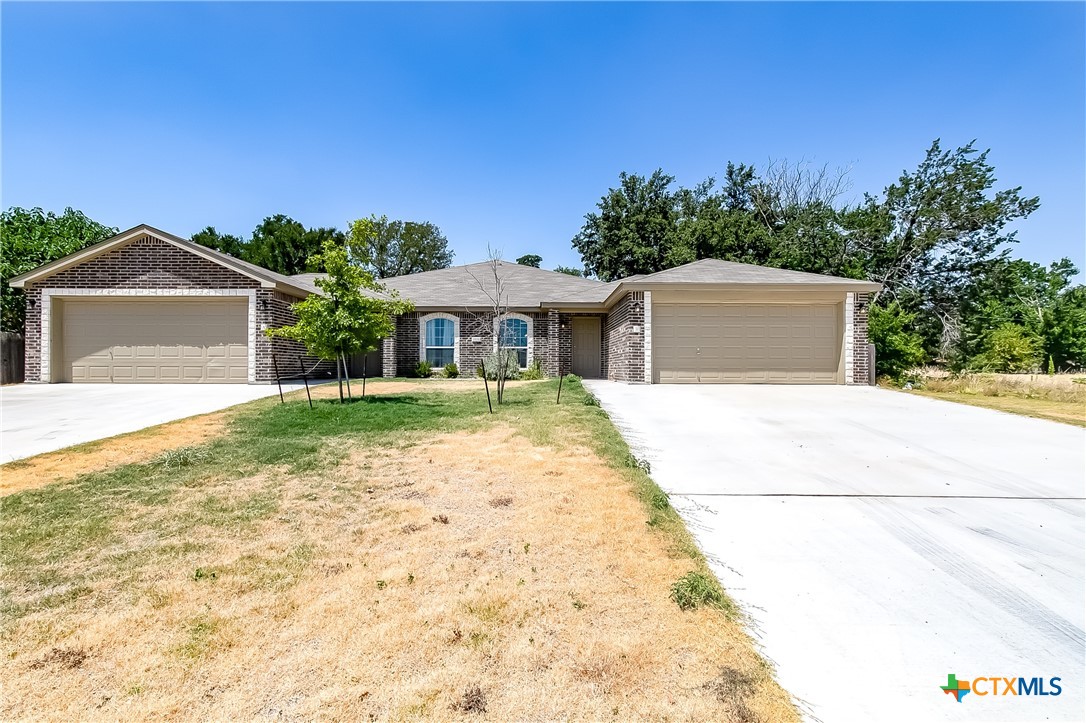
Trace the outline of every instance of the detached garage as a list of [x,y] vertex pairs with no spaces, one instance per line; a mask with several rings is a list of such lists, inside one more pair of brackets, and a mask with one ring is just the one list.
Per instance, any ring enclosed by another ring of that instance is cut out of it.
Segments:
[[257,383],[275,380],[273,356],[296,370],[300,358],[308,369],[316,364],[298,343],[266,337],[265,329],[294,322],[290,306],[316,290],[311,281],[283,276],[147,226],[139,226],[12,280],[11,286],[24,289],[26,300],[26,381],[89,383]]

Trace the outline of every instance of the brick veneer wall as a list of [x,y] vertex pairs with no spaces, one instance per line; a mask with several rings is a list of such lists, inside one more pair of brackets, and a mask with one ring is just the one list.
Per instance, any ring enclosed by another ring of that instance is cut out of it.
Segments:
[[269,336],[263,332],[267,329],[293,324],[298,319],[289,306],[302,300],[271,289],[259,289],[256,297],[258,329],[256,336],[256,382],[274,381],[276,364],[281,375],[297,374],[304,370],[312,376],[324,376],[335,377],[335,362],[321,360],[306,353],[305,345],[297,341]]
[[557,340],[548,344],[544,357],[544,371],[549,376],[556,376],[571,373],[573,352],[572,345],[572,320],[578,317],[594,317],[600,319],[601,339],[601,376],[606,376],[608,365],[608,337],[607,314],[595,313],[561,313],[556,310],[551,310],[546,317],[549,331],[549,339]]
[[[485,357],[493,353],[494,337],[494,313],[488,312],[445,311],[458,319],[458,364],[461,376],[472,376]],[[397,317],[395,321],[396,331],[395,336],[384,340],[382,345],[383,359],[382,373],[384,377],[411,376],[421,358],[420,319],[431,312],[412,312]],[[547,313],[532,312],[524,315],[532,319],[532,358],[541,360],[546,371],[549,363],[549,349],[550,325]],[[478,343],[471,340],[475,337],[479,338]]]
[[628,382],[643,382],[645,374],[644,336],[645,332],[645,301],[643,292],[629,292],[612,309],[607,318],[607,354],[606,375],[609,380]]
[[[151,236],[143,236],[83,263],[59,272],[26,287],[27,308],[25,337],[26,381],[41,382],[41,329],[42,289],[134,289],[145,290],[168,289],[254,289],[256,293],[256,316],[257,330],[254,353],[256,381],[265,382],[275,380],[270,356],[272,352],[295,356],[304,350],[300,344],[285,340],[270,340],[262,329],[292,323],[296,318],[288,306],[298,300],[269,289],[260,288],[260,282],[174,245]],[[333,365],[326,363],[321,367],[331,372]],[[310,366],[318,360],[306,356]]]
[[856,294],[854,299],[853,312],[853,362],[852,367],[854,384],[868,384],[870,368],[868,326],[868,305],[870,301],[870,294]]

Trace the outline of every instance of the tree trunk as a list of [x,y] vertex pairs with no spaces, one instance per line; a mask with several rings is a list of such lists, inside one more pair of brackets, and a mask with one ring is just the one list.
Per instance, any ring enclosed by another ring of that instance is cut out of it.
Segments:
[[340,404],[344,403],[343,387],[342,374],[342,369],[340,365],[338,360],[336,361],[337,381],[339,395]]
[[342,351],[340,357],[343,366],[343,370],[344,376],[346,380],[347,392],[348,399],[353,401],[353,396],[351,390],[349,376],[349,369],[348,369],[345,355]]

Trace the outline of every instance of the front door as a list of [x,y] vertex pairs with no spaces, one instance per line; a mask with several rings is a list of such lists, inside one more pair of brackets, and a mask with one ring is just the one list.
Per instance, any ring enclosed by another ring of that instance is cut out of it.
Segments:
[[572,372],[583,378],[601,378],[601,326],[599,317],[574,317],[572,321]]

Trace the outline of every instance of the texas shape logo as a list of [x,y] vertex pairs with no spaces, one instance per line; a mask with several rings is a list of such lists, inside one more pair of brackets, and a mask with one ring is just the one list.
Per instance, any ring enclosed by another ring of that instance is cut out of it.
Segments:
[[940,686],[944,693],[954,695],[956,701],[960,703],[965,695],[971,692],[970,687],[970,682],[965,680],[958,681],[955,674],[948,674],[946,686]]

